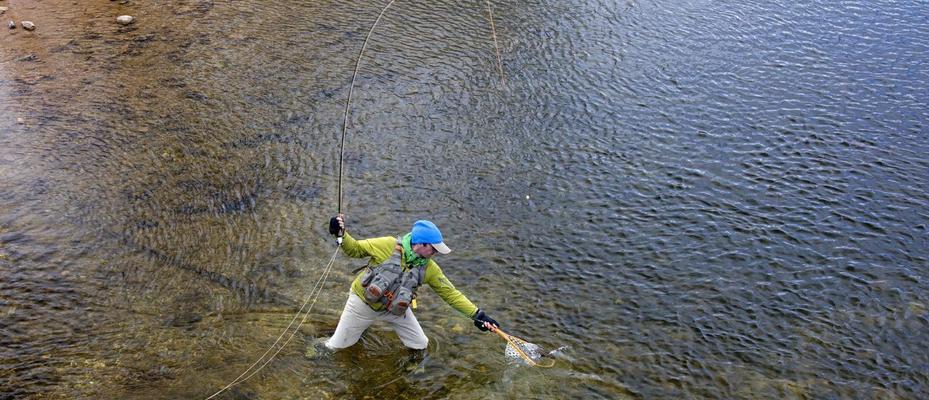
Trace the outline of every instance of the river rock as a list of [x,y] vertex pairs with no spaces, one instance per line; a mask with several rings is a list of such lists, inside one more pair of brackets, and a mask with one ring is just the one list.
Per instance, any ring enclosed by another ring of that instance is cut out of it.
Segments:
[[28,31],[32,31],[35,30],[35,25],[33,22],[29,21],[22,21],[21,24],[24,29]]
[[11,232],[9,233],[0,234],[0,244],[4,244],[15,243],[20,242],[27,239],[25,235],[19,232]]
[[134,20],[134,17],[127,15],[123,15],[118,17],[117,17],[116,21],[121,25],[127,25],[131,24]]
[[194,313],[188,312],[183,312],[171,316],[165,321],[167,325],[175,327],[188,327],[202,320],[202,316]]
[[0,15],[4,14],[9,8],[7,7],[0,6]]
[[16,29],[16,25],[14,21],[10,20],[8,24],[9,29]]

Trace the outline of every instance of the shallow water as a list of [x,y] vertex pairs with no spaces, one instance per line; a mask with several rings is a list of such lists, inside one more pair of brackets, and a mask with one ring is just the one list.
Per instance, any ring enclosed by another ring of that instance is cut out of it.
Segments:
[[[345,153],[344,209],[352,232],[361,237],[401,234],[416,218],[434,219],[455,251],[438,260],[454,284],[512,333],[547,349],[569,346],[551,370],[508,365],[500,338],[480,333],[425,288],[417,314],[431,340],[427,359],[413,363],[395,335],[381,326],[350,350],[307,358],[307,347],[334,331],[357,260],[339,257],[308,321],[270,365],[221,398],[745,398],[929,398],[929,168],[926,124],[929,120],[929,10],[924,2],[776,2],[493,2],[504,77],[500,78],[485,2],[397,2],[371,37],[356,83]],[[223,387],[263,354],[289,323],[335,249],[325,232],[327,218],[337,211],[340,130],[351,73],[366,32],[384,3],[176,1],[169,5],[129,0],[87,2],[6,0],[3,19],[34,20],[38,30],[0,33],[0,398],[204,398]],[[121,28],[114,17],[135,15],[136,23]]]

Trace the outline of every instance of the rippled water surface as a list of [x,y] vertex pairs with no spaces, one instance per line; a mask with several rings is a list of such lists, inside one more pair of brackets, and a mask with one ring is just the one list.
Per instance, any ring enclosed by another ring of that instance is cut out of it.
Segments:
[[[333,355],[308,355],[314,341],[333,332],[357,261],[339,256],[309,317],[291,341],[260,373],[218,397],[232,399],[353,398],[463,399],[558,398],[928,398],[929,379],[929,8],[925,1],[771,1],[492,2],[503,75],[499,72],[487,2],[398,1],[387,11],[368,43],[355,86],[345,151],[344,205],[351,232],[360,237],[402,234],[419,217],[437,221],[454,252],[438,260],[453,283],[510,332],[547,349],[568,346],[550,369],[507,364],[501,338],[482,333],[424,288],[417,315],[431,341],[427,359],[416,365],[390,329],[379,325],[359,345]],[[292,319],[335,250],[324,224],[337,210],[340,130],[353,68],[367,31],[386,2],[104,1],[5,1],[2,22],[32,20],[38,29],[0,31],[0,398],[206,398],[234,379],[268,349]],[[123,13],[137,18],[129,27],[114,23]]]

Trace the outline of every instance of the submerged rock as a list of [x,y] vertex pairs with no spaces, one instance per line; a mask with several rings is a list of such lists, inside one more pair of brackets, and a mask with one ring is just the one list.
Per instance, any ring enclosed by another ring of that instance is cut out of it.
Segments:
[[0,6],[0,15],[4,14],[9,8],[7,7]]
[[134,17],[127,15],[122,15],[117,17],[116,21],[121,25],[127,25],[131,24],[134,20]]
[[189,327],[194,324],[202,320],[202,316],[198,314],[190,312],[182,312],[170,316],[165,320],[165,324],[169,326],[176,327]]
[[33,22],[29,21],[22,21],[21,24],[24,29],[28,31],[32,31],[35,30],[35,25]]
[[16,29],[16,25],[14,21],[12,20],[10,20],[8,24],[9,29]]
[[9,233],[0,234],[0,244],[17,243],[28,238],[23,234],[18,232],[11,232]]

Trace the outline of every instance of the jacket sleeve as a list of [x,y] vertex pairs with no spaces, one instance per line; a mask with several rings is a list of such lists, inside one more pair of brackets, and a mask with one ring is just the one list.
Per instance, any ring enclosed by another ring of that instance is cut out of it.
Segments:
[[467,317],[472,319],[478,308],[464,295],[458,290],[453,285],[444,274],[439,266],[433,261],[429,262],[424,279],[436,294],[440,297],[450,306]]
[[370,257],[369,264],[375,265],[383,263],[390,257],[394,250],[396,239],[392,237],[384,237],[361,240],[356,240],[346,232],[343,236],[342,250],[347,256],[355,258],[361,258]]

